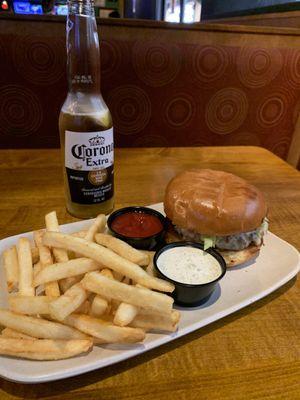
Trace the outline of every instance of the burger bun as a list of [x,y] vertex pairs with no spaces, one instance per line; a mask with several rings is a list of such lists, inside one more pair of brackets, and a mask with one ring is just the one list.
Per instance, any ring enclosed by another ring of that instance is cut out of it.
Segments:
[[267,212],[267,207],[262,193],[257,188],[238,176],[226,172],[207,169],[191,169],[183,172],[174,177],[167,186],[164,201],[164,208],[166,215],[172,222],[177,227],[190,230],[194,232],[210,236],[222,236],[233,235],[254,230],[260,226]]

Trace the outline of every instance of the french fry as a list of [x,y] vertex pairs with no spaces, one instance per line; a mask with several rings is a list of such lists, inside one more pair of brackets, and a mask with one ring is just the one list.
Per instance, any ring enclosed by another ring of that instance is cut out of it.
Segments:
[[81,304],[85,302],[88,296],[86,291],[79,282],[69,289],[60,297],[49,304],[49,308],[51,317],[59,321],[64,320],[68,315],[72,313],[81,306]]
[[111,298],[119,301],[128,303],[143,308],[163,313],[171,313],[173,303],[173,299],[165,294],[159,293],[146,289],[128,285],[106,277],[97,272],[91,272],[86,274],[81,283],[85,289],[100,295],[106,298]]
[[34,279],[33,285],[38,287],[38,285],[53,281],[61,280],[61,279],[83,274],[87,272],[98,270],[102,267],[93,260],[86,258],[78,258],[80,259],[70,260],[64,263],[60,263],[49,265],[42,269],[37,275]]
[[105,230],[106,222],[106,216],[103,214],[99,214],[96,218],[95,220],[88,230],[84,238],[89,241],[94,241],[95,234],[98,232],[103,232],[104,228]]
[[169,315],[155,313],[151,314],[147,313],[143,313],[143,310],[141,310],[130,324],[130,326],[147,330],[162,330],[172,332],[176,331],[180,316],[179,311],[175,310]]
[[149,259],[149,263],[150,261],[150,260],[154,258],[155,252],[156,251],[148,250],[140,250],[147,255],[148,255]]
[[[45,220],[46,226],[47,231],[59,232],[60,230],[56,213],[55,211],[49,213],[45,216]],[[64,263],[68,261],[69,257],[68,253],[65,249],[57,248],[52,248],[53,254],[56,262],[59,263]],[[67,290],[72,286],[81,280],[81,277],[73,277],[69,278],[66,278],[62,280],[58,283],[60,288],[63,293]]]
[[102,265],[115,271],[119,272],[146,287],[161,291],[170,292],[174,291],[174,285],[171,283],[158,278],[149,276],[141,267],[121,257],[110,250],[102,246],[85,240],[60,233],[54,232],[46,232],[43,237],[43,241],[45,245],[62,248],[80,253],[83,256],[94,259],[98,263],[100,259]]
[[40,260],[39,260],[42,265],[44,266],[53,264],[53,261],[50,249],[48,247],[43,244],[42,239],[44,232],[43,230],[38,230],[40,231],[34,231],[33,234],[34,240],[37,248],[38,248]]
[[[108,309],[108,301],[100,296],[96,295],[93,300],[91,306],[89,313],[90,315],[94,317],[98,317],[104,314]],[[77,309],[76,311],[78,313],[79,313]]]
[[18,283],[19,279],[19,270],[18,259],[17,250],[15,246],[14,246],[3,251],[3,265],[4,267],[7,284],[8,290],[9,292],[16,288],[17,288]]
[[143,250],[143,254],[144,253],[148,255],[149,262],[148,263],[148,266],[150,262],[153,261],[155,253],[155,251],[151,251]]
[[114,279],[114,275],[112,271],[110,269],[106,268],[105,268],[100,271],[101,275],[106,276],[108,278]]
[[86,234],[87,234],[88,230],[79,230],[81,231],[74,232],[70,235],[72,236],[81,238],[85,238]]
[[[114,322],[116,325],[121,326],[125,326],[130,324],[139,312],[139,308],[131,304],[121,302],[118,306],[115,311]],[[142,285],[136,284],[136,287],[143,288],[145,289]],[[150,289],[145,288],[149,291]]]
[[134,319],[137,315],[139,310],[138,307],[134,306],[134,305],[122,302],[117,309],[113,320],[114,324],[122,327],[125,326],[129,325]]
[[[9,309],[14,312],[21,314],[30,315],[43,314],[45,315],[50,314],[49,303],[58,298],[47,296],[10,296],[8,299]],[[79,306],[75,311],[79,314],[87,314],[90,310],[90,304],[87,300]]]
[[[82,238],[86,240],[94,242],[94,237],[97,232],[101,232],[105,229],[106,223],[106,218],[104,214],[99,214],[94,221],[87,231],[80,231],[74,234],[74,236]],[[74,253],[75,257],[75,258],[79,258],[81,254]]]
[[76,284],[81,281],[84,275],[78,275],[68,278],[62,279],[59,283],[61,290],[64,293],[69,289]]
[[[45,215],[45,222],[47,231],[50,231],[59,232],[59,226],[56,213],[57,212],[53,211]],[[56,262],[62,263],[63,262],[67,262],[69,258],[66,250],[62,249],[53,248],[52,250]]]
[[31,248],[29,240],[25,237],[21,237],[18,242],[17,247],[18,260],[19,268],[19,294],[27,296],[34,296],[35,294],[33,283],[33,266],[32,261]]
[[93,346],[93,341],[89,339],[81,340],[49,340],[45,339],[37,340],[24,339],[4,338],[0,337],[0,354],[35,360],[56,360],[68,358],[87,352]]
[[154,277],[157,277],[157,273],[154,267],[153,259],[154,257],[154,252],[153,254],[149,256],[149,263],[147,267],[146,268],[146,272],[150,275]]
[[97,243],[106,247],[113,251],[117,254],[126,259],[132,262],[141,266],[147,266],[149,263],[149,256],[141,251],[137,250],[128,244],[110,235],[101,233],[97,233],[95,236],[95,240]]
[[34,246],[35,247],[31,247],[32,261],[33,264],[35,264],[39,262],[39,253],[38,248]]
[[8,300],[9,304],[9,309],[14,312],[21,314],[33,315],[42,314],[49,314],[49,303],[57,297],[45,296],[10,296]]
[[138,288],[147,289],[145,290],[150,290],[152,289],[146,288],[143,286],[137,283],[137,284],[134,285]]
[[81,304],[75,311],[75,313],[82,314],[87,314],[89,313],[91,308],[91,304],[90,304],[89,300],[87,300]]
[[[105,299],[99,295],[95,295],[93,299],[90,311],[90,315],[96,317],[102,316],[104,313],[108,313],[109,312],[111,307],[110,308],[109,300],[111,300],[107,298]],[[111,270],[105,268],[100,271],[101,275],[105,276],[109,278],[114,279],[114,276]]]
[[19,332],[9,328],[4,328],[1,333],[1,336],[9,338],[21,339],[25,339],[38,340],[38,339],[33,337]]
[[[112,271],[110,269],[106,268],[105,268],[100,271],[100,274],[108,278],[113,279],[114,279],[114,275]],[[106,297],[105,300],[109,301],[111,300],[110,298]],[[98,294],[97,297],[100,297]],[[108,306],[109,308],[109,303]],[[107,311],[108,313],[108,310]]]
[[6,310],[0,309],[0,324],[4,326],[25,334],[31,336],[38,338],[53,339],[61,339],[65,340],[70,339],[86,339],[87,336],[77,330],[64,325],[63,324],[29,316],[19,314]]
[[114,279],[121,282],[123,279],[124,277],[125,276],[115,271],[113,271],[113,275]]
[[48,282],[50,283],[45,284],[45,294],[48,296],[59,297],[60,293],[60,291],[59,287],[58,282],[54,281],[52,282]]
[[[59,232],[60,230],[57,218],[56,212],[54,211],[49,213],[45,216],[45,220],[47,231]],[[73,276],[75,277],[66,278],[62,279],[59,283],[60,288],[63,293],[65,292],[72,286],[78,282],[82,279],[82,276]],[[68,261],[70,257],[69,257],[68,253],[65,249],[59,248],[55,248],[55,246],[52,250],[54,255],[55,261],[58,263],[64,263]],[[87,231],[82,231],[82,233],[84,237]]]
[[104,320],[98,319],[85,315],[76,314],[72,314],[65,319],[63,322],[93,337],[95,337],[106,343],[133,343],[143,341],[145,337],[145,332],[142,330],[137,328],[121,327],[116,326]]
[[33,273],[34,279],[43,268],[43,266],[40,262],[39,260],[37,263],[33,265]]
[[[41,231],[35,231],[34,234],[34,240],[39,251],[40,263],[42,266],[42,270],[48,266],[53,264],[53,260],[51,252],[49,248],[42,243],[42,239],[44,232],[40,230]],[[54,296],[59,297],[60,293],[58,282],[54,281],[48,282],[45,285],[45,292],[47,296]],[[37,286],[39,285],[35,285],[33,286]]]

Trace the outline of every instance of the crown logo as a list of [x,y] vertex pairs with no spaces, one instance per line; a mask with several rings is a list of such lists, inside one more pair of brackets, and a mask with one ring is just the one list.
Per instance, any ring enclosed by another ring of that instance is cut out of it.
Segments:
[[103,145],[105,141],[104,137],[98,136],[98,133],[97,136],[90,139],[89,140],[90,146],[96,146]]

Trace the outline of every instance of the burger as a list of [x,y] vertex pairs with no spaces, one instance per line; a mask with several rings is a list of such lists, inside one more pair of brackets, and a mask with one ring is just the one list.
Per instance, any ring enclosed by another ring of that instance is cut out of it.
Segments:
[[258,255],[263,242],[264,236],[268,229],[267,206],[263,194],[255,187],[241,178],[230,173],[208,169],[192,169],[183,172],[173,178],[169,183],[166,189],[164,201],[164,208],[166,215],[170,222],[170,227],[166,237],[167,242],[186,240],[203,243],[205,249],[212,247],[219,251],[226,261],[227,266],[237,266],[254,258]]

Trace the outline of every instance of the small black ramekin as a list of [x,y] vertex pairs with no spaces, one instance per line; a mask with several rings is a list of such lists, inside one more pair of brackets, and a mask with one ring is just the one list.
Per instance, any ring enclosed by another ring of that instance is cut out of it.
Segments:
[[226,272],[226,263],[222,256],[214,249],[210,248],[205,251],[214,257],[219,263],[221,267],[222,272],[218,278],[210,282],[202,284],[188,284],[180,282],[175,281],[168,277],[163,274],[160,270],[157,265],[157,261],[160,255],[167,250],[171,248],[178,247],[194,247],[199,249],[204,250],[204,246],[199,243],[184,241],[178,242],[169,244],[165,246],[160,249],[155,253],[153,263],[159,277],[160,277],[171,282],[175,285],[175,290],[171,295],[174,299],[175,303],[181,306],[192,307],[198,306],[206,302],[212,293],[218,281],[223,278]]
[[[114,236],[126,242],[132,246],[138,249],[147,250],[153,250],[158,248],[164,244],[164,239],[167,228],[167,221],[165,217],[161,213],[157,211],[147,207],[135,206],[130,206],[132,207],[127,207],[114,211],[109,217],[107,221],[107,225],[113,236]],[[138,213],[141,212],[149,214],[154,216],[158,218],[163,226],[162,230],[155,234],[147,237],[129,237],[121,234],[117,232],[111,227],[112,223],[116,217],[122,214],[132,212]]]

